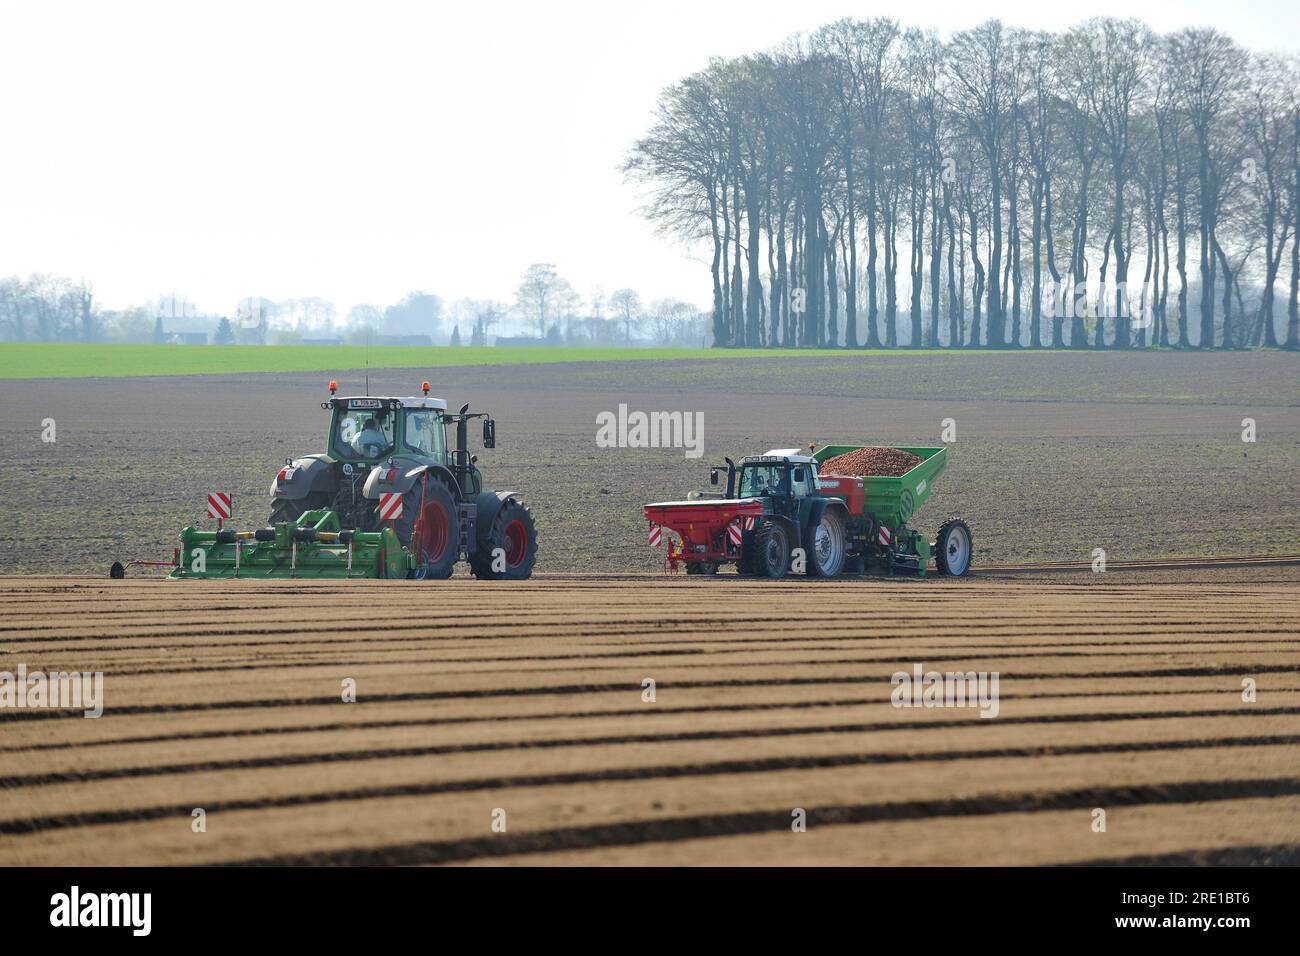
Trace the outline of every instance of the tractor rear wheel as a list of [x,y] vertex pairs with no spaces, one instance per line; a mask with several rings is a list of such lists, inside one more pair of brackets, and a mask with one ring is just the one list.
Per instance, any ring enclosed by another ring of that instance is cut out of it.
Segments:
[[474,577],[485,580],[523,580],[530,577],[536,559],[537,537],[532,511],[521,503],[512,499],[504,502],[497,513],[487,534],[469,560]]
[[959,519],[950,519],[940,527],[934,546],[936,568],[942,573],[952,576],[964,576],[969,570],[973,555],[973,542],[971,532],[967,524]]
[[444,579],[451,576],[458,556],[457,544],[459,537],[458,512],[454,497],[445,483],[435,478],[425,478],[412,486],[405,494],[402,501],[402,515],[390,523],[399,540],[410,552],[414,561],[417,577],[424,579]]
[[269,522],[271,526],[281,523],[295,523],[300,516],[308,511],[328,508],[331,504],[326,494],[318,492],[312,492],[299,499],[277,498],[272,501],[271,512]]
[[844,522],[838,510],[829,509],[822,514],[817,524],[806,529],[804,546],[807,554],[807,575],[828,578],[834,578],[840,574],[844,566],[846,552]]
[[743,563],[748,573],[771,579],[780,579],[786,576],[790,563],[791,548],[788,534],[785,527],[777,521],[767,519],[748,540]]

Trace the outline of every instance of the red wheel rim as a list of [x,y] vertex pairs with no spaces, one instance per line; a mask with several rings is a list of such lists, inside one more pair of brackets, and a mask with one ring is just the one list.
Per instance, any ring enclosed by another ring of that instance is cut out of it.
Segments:
[[446,549],[449,538],[447,513],[438,503],[426,503],[422,510],[413,533],[414,548],[422,563],[429,564],[435,563],[441,559]]
[[505,531],[505,540],[506,562],[509,567],[515,568],[522,564],[526,556],[529,542],[528,531],[522,520],[516,519],[509,524]]

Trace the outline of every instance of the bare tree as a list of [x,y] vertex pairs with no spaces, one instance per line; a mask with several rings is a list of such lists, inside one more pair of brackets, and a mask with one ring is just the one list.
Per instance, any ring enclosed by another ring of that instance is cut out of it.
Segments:
[[1200,348],[1215,346],[1214,292],[1216,281],[1215,260],[1220,204],[1232,138],[1227,131],[1230,110],[1239,99],[1245,63],[1244,52],[1228,37],[1214,30],[1187,28],[1170,37],[1170,53],[1179,82],[1180,103],[1187,114],[1196,149],[1200,252]]
[[1272,348],[1278,344],[1274,324],[1274,290],[1291,227],[1291,200],[1288,178],[1290,157],[1288,153],[1295,114],[1300,107],[1300,75],[1294,58],[1273,54],[1254,56],[1251,66],[1242,120],[1251,154],[1245,161],[1243,178],[1254,196],[1257,213],[1255,221],[1265,240],[1264,274],[1260,308],[1260,321],[1263,344]]
[[[1126,191],[1132,170],[1133,156],[1132,122],[1135,110],[1142,106],[1149,77],[1151,51],[1155,41],[1154,34],[1138,20],[1097,19],[1089,21],[1083,28],[1094,54],[1097,69],[1082,90],[1090,115],[1095,118],[1105,152],[1109,159],[1112,176],[1110,186],[1113,196],[1111,227],[1111,241],[1116,259],[1115,347],[1126,348],[1130,343],[1130,330],[1125,297],[1131,253],[1127,246],[1125,229]],[[1103,313],[1098,316],[1100,341]]]
[[989,265],[987,270],[988,344],[997,347],[1005,344],[1005,319],[1001,310],[1000,274],[1002,255],[1002,202],[1007,159],[1007,141],[1013,125],[1012,94],[1012,63],[1009,38],[1000,21],[989,20],[970,30],[957,33],[952,40],[948,64],[948,77],[953,89],[947,102],[983,153],[989,191],[990,227]]
[[623,327],[625,341],[631,342],[635,331],[641,324],[643,320],[643,308],[639,294],[635,290],[628,288],[622,288],[614,292],[610,297],[610,306],[613,311],[615,318]]
[[552,263],[535,263],[528,267],[516,291],[516,306],[526,319],[536,324],[540,338],[546,338],[553,322],[562,315],[565,309],[571,306],[576,296],[567,280],[561,277]]
[[1292,350],[1300,349],[1300,106],[1292,110],[1291,163],[1291,204],[1292,232],[1291,278],[1288,314],[1288,332],[1285,347]]

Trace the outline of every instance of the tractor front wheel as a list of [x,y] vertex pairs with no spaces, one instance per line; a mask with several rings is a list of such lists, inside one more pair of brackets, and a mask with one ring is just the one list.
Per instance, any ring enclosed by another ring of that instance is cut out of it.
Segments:
[[402,515],[391,523],[399,540],[410,552],[414,561],[416,576],[422,579],[445,579],[451,577],[458,554],[457,542],[459,537],[458,513],[454,497],[445,483],[434,478],[428,478],[414,484],[405,494],[402,503]]
[[748,539],[745,556],[742,560],[748,573],[771,579],[784,579],[790,565],[791,549],[789,538],[785,527],[777,521],[767,520]]
[[487,534],[470,560],[471,570],[476,578],[487,580],[523,580],[530,577],[536,559],[537,537],[534,520],[531,511],[521,503],[512,499],[503,503]]

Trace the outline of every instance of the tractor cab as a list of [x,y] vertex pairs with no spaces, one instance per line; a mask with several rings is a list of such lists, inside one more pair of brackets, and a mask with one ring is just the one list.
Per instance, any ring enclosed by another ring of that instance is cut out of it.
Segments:
[[797,448],[785,449],[773,449],[761,455],[747,456],[741,459],[736,475],[737,481],[736,492],[739,499],[752,498],[763,500],[766,513],[785,516],[800,526],[808,517],[809,501],[818,497],[817,461]]
[[808,497],[817,494],[817,462],[810,456],[802,454],[798,449],[773,449],[761,455],[742,458],[739,468],[740,483],[738,493],[740,497]]
[[[340,474],[339,481],[356,484],[364,481],[363,498],[368,502],[389,491],[406,491],[416,470],[433,470],[441,474],[456,498],[471,498],[482,491],[482,478],[476,466],[477,458],[467,450],[467,422],[473,418],[483,418],[483,448],[495,447],[495,422],[484,413],[470,413],[467,406],[450,413],[445,400],[429,396],[426,381],[423,396],[395,397],[333,397],[321,407],[332,412],[326,458]],[[448,425],[455,425],[455,447],[448,447]],[[349,512],[344,517],[355,519]]]
[[[763,454],[743,457],[738,466],[728,460],[728,481],[727,498],[756,499],[763,500],[767,513],[782,514],[797,520],[806,500],[818,496],[817,461],[797,449],[773,449]],[[711,471],[710,480],[716,484],[718,470]]]
[[341,397],[324,404],[333,410],[329,434],[329,456],[339,461],[372,465],[393,457],[426,459],[449,466],[446,437],[446,402],[441,399],[425,397],[391,398]]

